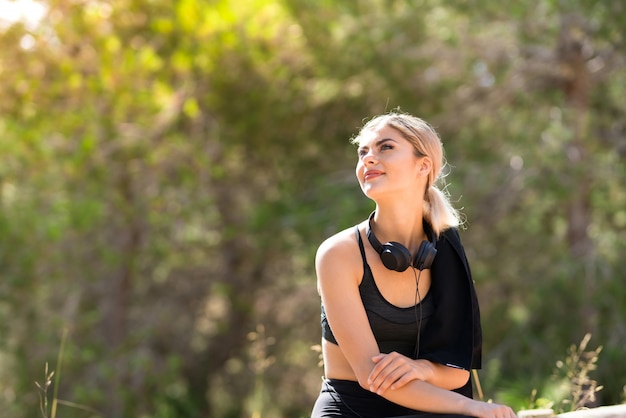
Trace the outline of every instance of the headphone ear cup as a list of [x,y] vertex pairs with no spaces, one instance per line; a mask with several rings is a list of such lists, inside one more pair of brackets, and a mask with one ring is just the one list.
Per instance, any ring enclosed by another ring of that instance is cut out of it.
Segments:
[[437,251],[435,247],[431,242],[427,241],[423,241],[420,245],[412,265],[419,270],[430,269],[436,255]]
[[387,269],[402,272],[406,270],[411,264],[411,255],[408,249],[399,243],[393,241],[383,245],[380,253],[380,257],[383,264]]

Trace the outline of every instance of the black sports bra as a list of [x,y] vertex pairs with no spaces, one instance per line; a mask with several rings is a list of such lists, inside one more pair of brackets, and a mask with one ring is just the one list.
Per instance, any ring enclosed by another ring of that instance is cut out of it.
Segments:
[[[402,308],[391,304],[382,295],[376,284],[366,258],[362,239],[357,225],[356,233],[363,264],[364,271],[362,280],[359,286],[359,290],[373,334],[378,344],[380,352],[387,353],[394,351],[410,357],[415,357],[418,329],[422,331],[435,309],[430,290],[419,304],[411,307]],[[321,309],[321,317],[322,337],[331,343],[338,344],[329,325],[323,305]]]

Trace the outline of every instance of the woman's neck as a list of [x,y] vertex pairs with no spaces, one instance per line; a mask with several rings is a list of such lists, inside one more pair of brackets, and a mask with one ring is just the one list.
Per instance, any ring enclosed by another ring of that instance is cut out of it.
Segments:
[[386,205],[378,203],[376,207],[376,213],[372,221],[372,228],[377,238],[382,242],[396,241],[404,245],[413,253],[418,249],[421,242],[427,238],[423,225],[423,210],[422,203],[420,200],[419,204],[409,204],[400,202],[400,204]]

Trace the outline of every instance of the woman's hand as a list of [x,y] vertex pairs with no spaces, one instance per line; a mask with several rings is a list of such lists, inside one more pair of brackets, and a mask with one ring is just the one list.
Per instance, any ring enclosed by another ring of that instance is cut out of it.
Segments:
[[392,352],[388,354],[379,354],[371,358],[375,364],[368,378],[369,390],[380,395],[390,388],[397,389],[405,385],[409,382],[415,380],[427,381],[433,372],[430,361],[424,360],[414,360],[396,352]]

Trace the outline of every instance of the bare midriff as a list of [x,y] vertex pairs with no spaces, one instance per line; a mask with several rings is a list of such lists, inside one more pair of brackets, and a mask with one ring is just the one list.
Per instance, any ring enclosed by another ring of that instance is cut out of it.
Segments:
[[322,347],[324,362],[325,377],[329,379],[336,379],[358,381],[358,380],[349,363],[338,345],[331,343],[322,338]]

